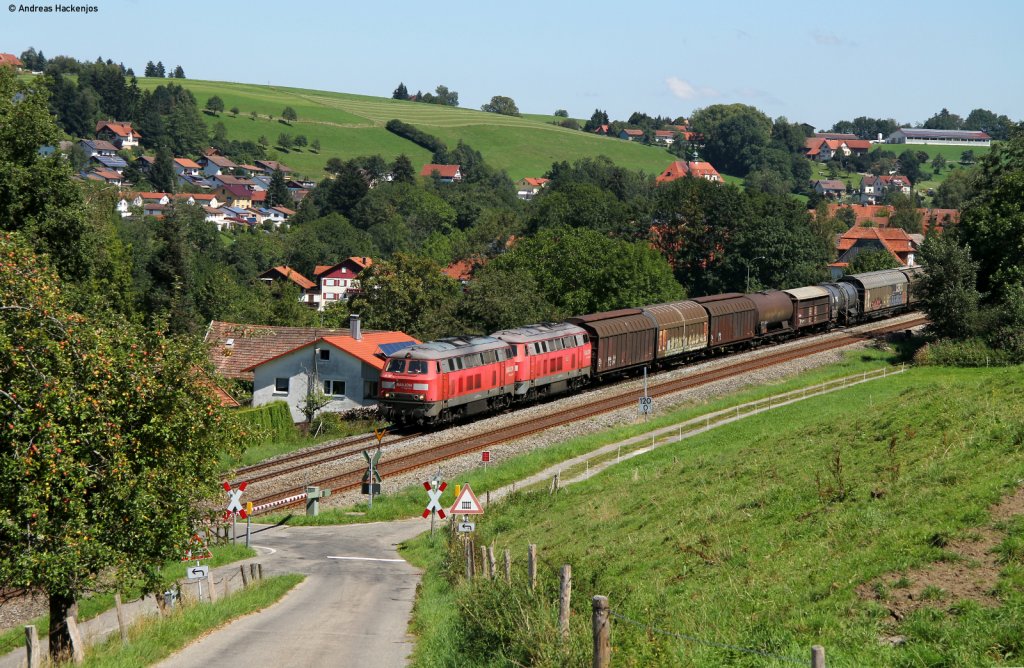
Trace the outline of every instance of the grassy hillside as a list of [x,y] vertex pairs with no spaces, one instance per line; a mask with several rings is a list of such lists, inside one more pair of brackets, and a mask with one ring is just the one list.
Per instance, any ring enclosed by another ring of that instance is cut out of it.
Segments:
[[[506,546],[514,553],[513,586],[498,583],[468,587],[461,580],[458,546],[445,565],[443,547],[422,539],[411,550],[431,563],[418,607],[422,635],[415,665],[586,665],[590,660],[590,596],[608,594],[614,612],[632,621],[612,620],[614,666],[786,665],[784,661],[722,648],[721,643],[805,661],[812,643],[826,646],[829,666],[932,666],[1020,665],[1024,645],[1024,519],[993,518],[988,509],[1018,487],[1024,477],[1024,382],[1019,368],[963,370],[924,368],[766,414],[645,455],[550,496],[546,490],[519,493],[478,520],[477,545],[494,545],[498,559]],[[557,571],[564,562],[573,566],[573,610],[571,644],[563,651],[557,641]],[[536,542],[541,556],[540,593],[532,596],[523,585],[526,544]],[[991,582],[965,598],[963,583],[984,577],[988,560]],[[921,607],[894,614],[916,585]],[[986,531],[996,536],[993,549],[970,549],[985,543]]]
[[[191,90],[201,109],[212,95],[223,98],[226,111],[236,106],[241,111],[236,119],[226,112],[216,117],[203,115],[209,127],[223,121],[230,139],[257,139],[263,134],[273,143],[282,132],[307,135],[308,140],[319,139],[322,146],[320,154],[304,149],[278,153],[281,160],[307,175],[319,176],[327,159],[331,157],[346,159],[362,155],[379,154],[390,160],[401,153],[408,154],[416,168],[429,161],[429,152],[386,131],[383,124],[395,117],[439,137],[452,147],[461,139],[482,153],[489,164],[507,171],[513,179],[542,175],[556,161],[605,155],[621,166],[654,174],[669,164],[673,158],[666,150],[593,135],[552,125],[553,116],[508,117],[471,110],[364,96],[284,87],[192,80],[174,81]],[[299,119],[290,126],[280,122],[280,114],[287,105],[295,108]],[[151,89],[169,80],[163,79],[139,79],[140,88]],[[252,111],[258,112],[258,119],[249,118]]]

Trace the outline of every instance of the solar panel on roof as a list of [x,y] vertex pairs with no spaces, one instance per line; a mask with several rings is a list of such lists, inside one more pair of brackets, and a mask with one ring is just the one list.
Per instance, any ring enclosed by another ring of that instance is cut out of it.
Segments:
[[390,343],[384,343],[379,345],[380,350],[384,355],[389,356],[402,349],[415,345],[415,341],[402,341],[404,342]]

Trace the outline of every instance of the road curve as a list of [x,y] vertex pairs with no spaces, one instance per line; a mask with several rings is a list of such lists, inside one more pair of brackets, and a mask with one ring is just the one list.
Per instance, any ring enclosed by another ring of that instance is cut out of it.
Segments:
[[260,554],[265,576],[294,572],[305,574],[307,579],[272,607],[237,620],[199,640],[157,665],[164,668],[191,668],[202,665],[273,666],[404,666],[414,645],[407,631],[420,573],[397,555],[396,545],[429,528],[427,520],[417,519],[383,523],[316,527],[256,526],[251,542]]

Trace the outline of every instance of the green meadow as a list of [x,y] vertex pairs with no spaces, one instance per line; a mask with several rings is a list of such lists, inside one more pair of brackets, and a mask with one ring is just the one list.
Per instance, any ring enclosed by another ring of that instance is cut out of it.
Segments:
[[[306,147],[287,152],[274,148],[277,158],[307,176],[320,177],[328,157],[347,159],[357,156],[379,154],[389,160],[404,152],[417,168],[430,160],[430,152],[385,130],[384,124],[394,117],[435,135],[454,148],[460,139],[482,153],[489,164],[504,170],[514,179],[545,174],[553,162],[605,155],[618,165],[656,175],[675,158],[665,150],[571,130],[551,124],[554,116],[536,115],[509,117],[479,111],[357,95],[283,87],[186,79],[171,81],[190,89],[202,109],[210,97],[217,94],[224,101],[225,111],[216,116],[203,114],[209,128],[222,121],[231,140],[254,140],[264,135],[274,146],[280,133],[301,134],[321,142],[320,154]],[[285,106],[293,107],[299,120],[287,125],[279,117]],[[138,81],[142,89],[151,89],[170,80],[142,78]],[[235,107],[240,111],[236,118],[227,111]]]
[[[505,548],[512,553],[512,583],[465,580],[463,552],[458,538],[420,536],[406,547],[406,556],[426,569],[413,625],[419,639],[414,666],[590,665],[592,595],[607,595],[613,612],[611,635],[613,666],[777,666],[807,662],[811,645],[824,645],[829,666],[939,666],[1022,665],[1024,657],[1024,518],[997,521],[988,510],[1024,481],[1024,381],[1019,368],[972,369],[920,368],[753,417],[625,462],[552,495],[546,488],[521,491],[477,517],[476,546],[493,546],[500,569]],[[953,549],[957,541],[974,542],[990,529],[998,537],[991,553],[992,581],[981,600],[959,597],[957,578],[925,580],[928,571],[961,570],[967,580],[977,576],[975,559]],[[563,563],[572,565],[572,610],[569,641],[560,642],[558,628],[558,573]],[[920,607],[898,616],[890,612],[906,589],[927,581]],[[540,564],[537,591],[526,588],[526,547],[537,544]]]

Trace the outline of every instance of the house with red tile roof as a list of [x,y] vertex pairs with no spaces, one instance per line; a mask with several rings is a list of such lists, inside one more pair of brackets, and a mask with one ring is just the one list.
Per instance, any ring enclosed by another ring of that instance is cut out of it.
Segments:
[[173,168],[176,174],[180,176],[183,175],[196,177],[200,176],[202,169],[200,165],[194,161],[188,158],[174,158],[173,162],[174,164]]
[[691,176],[695,178],[703,178],[710,181],[717,182],[722,182],[721,176],[710,163],[701,161],[691,161],[689,162],[676,160],[672,162],[667,169],[660,173],[656,178],[656,184],[660,184],[667,183],[686,176]]
[[516,182],[517,198],[528,201],[540,192],[549,183],[550,179],[539,177],[525,177]]
[[203,175],[207,177],[215,176],[237,168],[237,165],[229,159],[218,154],[203,155],[197,162],[203,167]]
[[317,265],[314,269],[314,277],[318,284],[318,294],[316,301],[320,311],[331,304],[346,300],[352,295],[360,291],[361,287],[358,275],[365,269],[373,264],[372,258],[366,257],[353,256],[333,265]]
[[895,174],[897,175],[869,175],[862,177],[860,200],[862,204],[876,204],[882,200],[887,192],[898,191],[906,195],[910,195],[912,191],[912,183],[906,176]]
[[0,53],[0,67],[9,67],[17,71],[23,68],[23,63],[19,58],[12,54],[6,53]]
[[475,271],[486,264],[486,258],[477,256],[458,261],[451,264],[441,270],[442,273],[452,279],[460,282],[465,290],[472,278]]
[[681,133],[675,130],[655,130],[654,135],[654,142],[661,145],[670,146],[675,142]]
[[323,395],[327,402],[321,410],[329,412],[342,412],[357,408],[376,405],[379,394],[379,378],[388,354],[420,342],[401,331],[361,331],[358,315],[352,315],[348,335],[324,335],[247,367],[242,371],[254,373],[252,406],[258,406],[275,401],[284,401],[288,403],[294,422],[304,422],[306,417],[302,410],[310,394]]
[[811,184],[814,191],[823,196],[831,198],[838,198],[843,196],[846,192],[846,185],[842,180],[834,179],[832,180],[813,180]]
[[904,230],[897,228],[863,227],[853,227],[838,238],[837,243],[838,257],[836,262],[829,265],[834,279],[842,275],[859,252],[866,250],[883,250],[889,253],[903,266],[914,266],[916,246],[910,236]]
[[420,176],[437,178],[436,179],[442,182],[447,183],[461,182],[462,178],[460,165],[454,165],[434,164],[432,163],[424,165],[420,172]]
[[855,138],[833,139],[821,136],[815,136],[805,140],[806,154],[808,158],[822,162],[826,162],[836,158],[848,157],[852,155],[862,155],[868,153],[871,149],[871,141]]
[[133,148],[139,145],[140,135],[138,131],[132,128],[131,122],[120,122],[107,120],[97,122],[94,133],[98,139],[104,139],[115,145],[119,149]]
[[644,137],[644,131],[640,129],[623,128],[617,136],[621,139],[629,141],[642,141]]
[[598,126],[593,130],[594,133],[599,135],[606,136],[609,134],[610,128],[608,124],[602,124]]
[[272,283],[277,280],[286,280],[296,285],[300,290],[300,296],[299,301],[312,307],[316,306],[317,302],[313,297],[318,296],[317,284],[307,278],[294,269],[287,266],[276,266],[259,275],[259,279],[268,284]]
[[87,180],[95,180],[119,186],[123,185],[123,176],[116,171],[100,167],[95,167],[84,175]]

